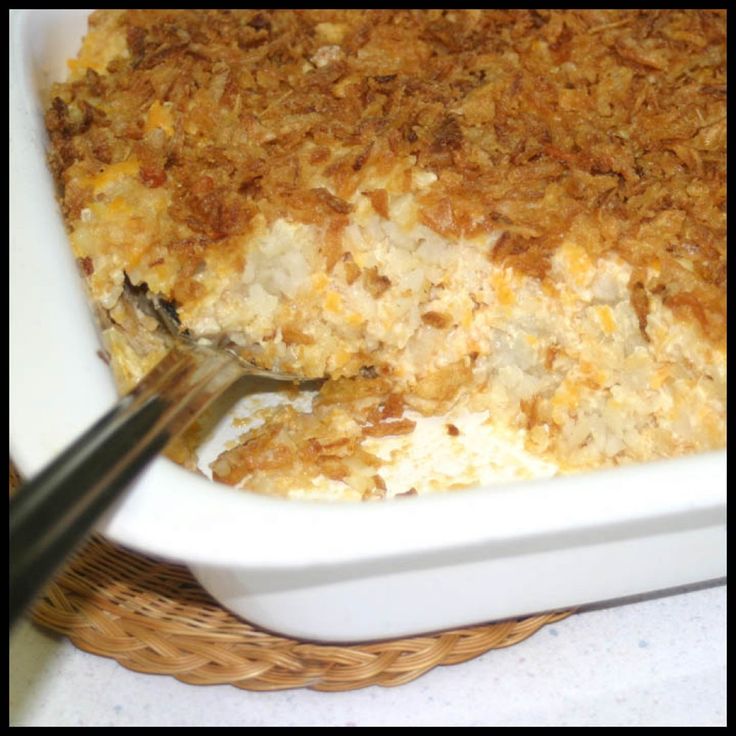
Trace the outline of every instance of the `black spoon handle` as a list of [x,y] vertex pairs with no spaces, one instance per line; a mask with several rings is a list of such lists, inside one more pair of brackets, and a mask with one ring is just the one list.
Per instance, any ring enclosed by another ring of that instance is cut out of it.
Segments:
[[127,486],[164,447],[172,437],[182,430],[243,373],[243,368],[230,356],[203,349],[178,346],[171,350],[143,381],[37,476],[18,490],[10,502],[10,627],[14,624],[50,577],[84,538],[95,522]]

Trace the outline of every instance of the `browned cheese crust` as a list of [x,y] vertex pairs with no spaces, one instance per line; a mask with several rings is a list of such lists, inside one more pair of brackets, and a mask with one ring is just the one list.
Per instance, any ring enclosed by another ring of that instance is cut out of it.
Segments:
[[[281,217],[323,227],[325,267],[329,272],[343,255],[341,234],[368,169],[373,177],[407,154],[439,178],[420,198],[421,222],[447,238],[471,237],[483,231],[504,233],[490,257],[543,280],[556,247],[573,228],[583,233],[591,259],[615,250],[632,265],[631,299],[645,331],[649,294],[656,293],[680,318],[694,320],[711,340],[722,341],[726,333],[725,158],[726,115],[725,12],[716,11],[470,11],[130,11],[115,16],[114,25],[124,28],[129,53],[57,90],[47,116],[54,172],[63,186],[64,211],[72,222],[94,197],[94,177],[103,167],[137,157],[139,180],[149,189],[166,188],[171,194],[165,225],[151,244],[134,254],[141,281],[163,256],[177,271],[166,297],[183,305],[203,288],[196,275],[206,259],[237,263],[241,251],[232,246],[233,237],[247,234],[258,213],[270,223]],[[166,105],[167,135],[151,135],[151,104]],[[375,212],[386,217],[386,191],[370,192]],[[314,187],[315,173],[330,186]],[[304,339],[296,328],[289,339]]]

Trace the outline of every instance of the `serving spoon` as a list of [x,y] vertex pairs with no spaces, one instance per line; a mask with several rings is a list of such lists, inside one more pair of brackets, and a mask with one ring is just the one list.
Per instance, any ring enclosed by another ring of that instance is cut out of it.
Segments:
[[87,534],[95,522],[131,482],[177,434],[181,432],[236,380],[247,375],[297,383],[307,380],[294,375],[264,370],[247,362],[230,346],[209,346],[196,343],[179,329],[178,321],[168,304],[126,285],[127,296],[155,315],[174,339],[172,348],[138,385],[34,478],[20,488],[10,501],[10,624],[11,628],[47,581]]

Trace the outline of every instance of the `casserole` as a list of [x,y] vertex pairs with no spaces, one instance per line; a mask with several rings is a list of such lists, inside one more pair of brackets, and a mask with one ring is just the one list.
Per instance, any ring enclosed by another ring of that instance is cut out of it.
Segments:
[[[205,587],[223,604],[259,625],[294,636],[339,641],[398,636],[573,605],[718,577],[724,573],[725,452],[715,452],[671,461],[388,504],[344,505],[292,502],[255,496],[215,485],[160,458],[101,523],[98,530],[116,542],[187,564]],[[22,472],[32,474],[114,401],[115,390],[107,368],[98,357],[99,341],[66,239],[44,155],[43,96],[51,79],[63,77],[63,62],[75,53],[87,23],[82,11],[16,12],[13,18],[12,55],[13,152],[11,294],[11,451]]]

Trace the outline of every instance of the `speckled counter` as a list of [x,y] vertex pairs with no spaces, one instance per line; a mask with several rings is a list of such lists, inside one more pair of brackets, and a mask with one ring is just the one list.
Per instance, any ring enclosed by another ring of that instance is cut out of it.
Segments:
[[721,582],[594,608],[547,627],[528,640],[507,649],[493,651],[464,664],[436,669],[416,681],[395,689],[370,688],[347,693],[322,693],[303,690],[259,694],[225,686],[194,687],[165,676],[142,675],[126,670],[114,661],[80,652],[66,640],[47,633],[24,621],[10,639],[10,725],[18,725],[467,725],[725,725],[725,632],[726,626],[725,585]]

